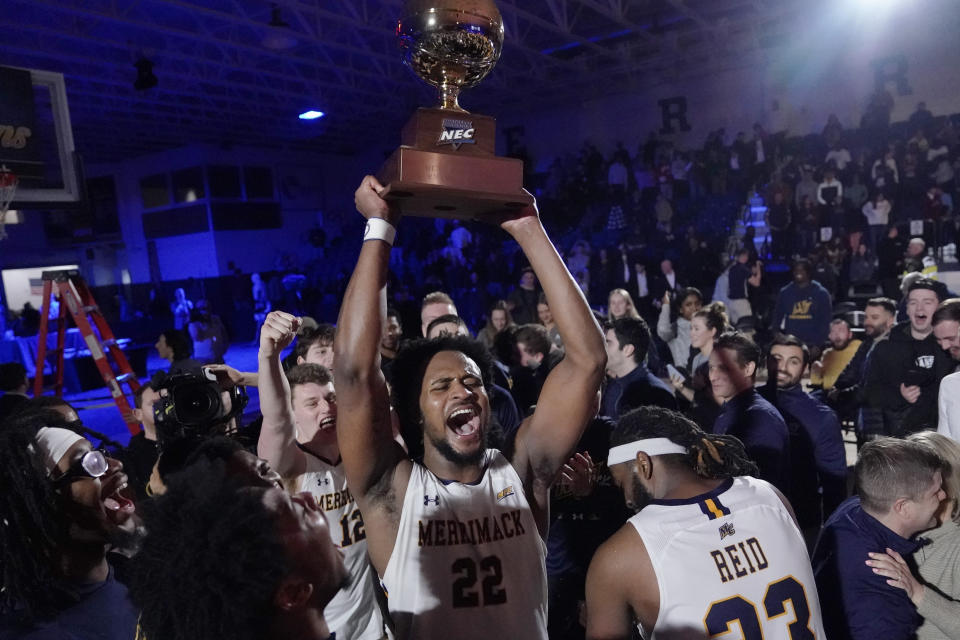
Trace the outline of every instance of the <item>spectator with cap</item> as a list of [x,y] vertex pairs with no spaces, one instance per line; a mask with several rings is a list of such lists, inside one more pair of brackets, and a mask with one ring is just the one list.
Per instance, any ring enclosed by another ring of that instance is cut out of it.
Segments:
[[907,321],[897,324],[885,339],[877,341],[867,359],[863,387],[864,400],[858,427],[865,439],[881,435],[903,436],[924,429],[933,429],[937,423],[937,397],[941,379],[951,371],[951,360],[939,346],[933,333],[932,319],[941,299],[941,286],[928,278],[919,278],[911,284],[907,293]]
[[912,273],[916,272],[926,277],[934,277],[938,270],[935,257],[926,255],[926,243],[923,238],[915,237],[908,242],[904,257],[904,269],[905,273]]

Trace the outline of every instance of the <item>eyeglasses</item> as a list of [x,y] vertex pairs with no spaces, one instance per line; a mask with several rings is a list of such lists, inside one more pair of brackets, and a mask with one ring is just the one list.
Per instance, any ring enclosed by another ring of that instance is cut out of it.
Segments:
[[72,482],[81,478],[99,478],[106,474],[109,469],[109,464],[108,459],[104,451],[96,449],[85,452],[82,457],[75,461],[66,472],[52,481],[57,484]]

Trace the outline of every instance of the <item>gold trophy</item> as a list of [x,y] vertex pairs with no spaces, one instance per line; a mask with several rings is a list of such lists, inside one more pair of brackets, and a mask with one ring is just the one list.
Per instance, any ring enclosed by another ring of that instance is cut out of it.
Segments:
[[438,88],[440,103],[436,108],[420,108],[401,131],[401,143],[378,173],[378,178],[385,187],[382,197],[396,204],[404,214],[468,219],[513,208],[521,208],[532,202],[532,197],[523,191],[523,161],[495,156],[495,118],[470,113],[460,107],[458,100],[460,89],[478,84],[492,69],[500,57],[504,35],[502,19],[493,0],[409,0],[396,29],[405,64],[426,82]]

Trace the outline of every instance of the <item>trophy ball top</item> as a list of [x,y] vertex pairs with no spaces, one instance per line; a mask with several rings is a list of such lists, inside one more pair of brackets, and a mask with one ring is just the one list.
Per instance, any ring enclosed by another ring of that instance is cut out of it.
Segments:
[[438,88],[441,108],[460,110],[458,95],[461,88],[473,86],[482,80],[493,68],[499,59],[504,39],[504,31],[502,18],[493,0],[410,0],[405,3],[403,14],[398,23],[397,34],[404,62],[414,73],[426,82]]
[[500,23],[501,18],[498,8],[493,0],[408,0],[404,6],[404,16],[435,10],[453,10],[485,17]]

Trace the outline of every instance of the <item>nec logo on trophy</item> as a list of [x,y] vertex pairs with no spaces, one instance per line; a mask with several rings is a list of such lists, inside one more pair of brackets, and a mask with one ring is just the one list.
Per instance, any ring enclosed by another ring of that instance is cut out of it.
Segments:
[[443,130],[436,145],[451,145],[457,150],[461,144],[475,144],[474,136],[475,130],[471,121],[443,119]]
[[422,79],[439,89],[439,106],[432,108],[419,108],[401,131],[401,146],[395,150],[377,175],[385,188],[380,196],[394,203],[407,215],[469,219],[513,208],[522,208],[532,202],[532,197],[523,190],[523,161],[495,156],[495,118],[470,113],[459,107],[458,98],[461,89],[477,84],[491,71],[500,57],[504,36],[503,21],[493,0],[409,0],[396,29],[405,64]]

